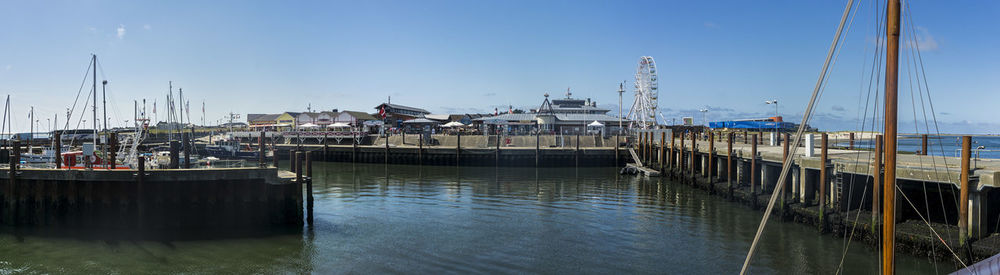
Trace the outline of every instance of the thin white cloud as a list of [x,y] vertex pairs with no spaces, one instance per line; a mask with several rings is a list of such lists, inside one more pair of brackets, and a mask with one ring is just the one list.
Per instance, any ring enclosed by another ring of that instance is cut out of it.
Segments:
[[147,24],[143,25],[143,28],[146,30],[150,30],[152,29],[151,25]]
[[719,27],[718,24],[717,24],[713,22],[707,21],[703,23],[706,28],[714,29]]
[[88,31],[92,33],[96,33],[97,31],[98,30],[94,27],[88,27]]
[[916,35],[915,33],[916,38],[917,46],[919,50],[927,51],[938,50],[939,46],[933,36],[928,32],[926,28],[918,26],[916,28]]
[[5,67],[5,71],[10,71],[12,69],[12,65],[6,65]]
[[125,29],[124,25],[120,24],[117,29],[117,37],[122,40],[126,33],[126,29]]

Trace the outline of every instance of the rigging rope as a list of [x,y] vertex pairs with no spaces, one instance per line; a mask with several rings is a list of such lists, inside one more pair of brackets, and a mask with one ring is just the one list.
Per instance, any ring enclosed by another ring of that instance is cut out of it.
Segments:
[[[852,8],[854,0],[848,0],[846,7],[839,24],[833,41],[826,57],[822,70],[815,86],[810,100],[803,115],[802,121],[797,131],[791,147],[791,151],[785,160],[775,190],[782,190],[789,171],[791,166],[790,159],[794,156],[813,110],[816,101],[829,69],[830,64],[836,50],[849,15]],[[755,235],[753,242],[742,267],[741,274],[746,274],[751,260],[758,245],[771,212],[778,197],[783,192],[773,192],[761,222]]]

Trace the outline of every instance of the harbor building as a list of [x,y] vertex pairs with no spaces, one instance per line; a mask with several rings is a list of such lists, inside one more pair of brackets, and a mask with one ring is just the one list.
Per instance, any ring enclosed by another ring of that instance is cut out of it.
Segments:
[[597,102],[590,99],[577,99],[572,97],[572,93],[567,90],[566,98],[549,100],[549,94],[546,93],[540,107],[533,109],[528,113],[516,113],[512,112],[472,119],[474,123],[482,125],[486,128],[494,129],[498,126],[516,134],[526,134],[532,132],[536,127],[544,133],[571,134],[578,134],[613,133],[619,130],[619,122],[627,126],[627,120],[622,120],[618,117],[607,115],[608,109],[597,107]]
[[334,123],[343,123],[348,125],[357,127],[363,124],[368,121],[377,121],[378,119],[373,115],[368,113],[357,111],[341,111],[334,119]]
[[374,107],[385,121],[386,125],[392,127],[400,127],[403,121],[409,120],[417,118],[422,118],[430,113],[429,111],[419,108],[389,103],[383,103]]
[[300,114],[296,119],[296,127],[300,127],[303,125],[309,124],[316,125],[320,127],[325,127],[333,123],[334,119],[337,115],[336,110],[332,111],[314,112],[305,112]]
[[277,124],[277,118],[282,114],[247,114],[247,121],[249,126],[253,128],[264,127],[268,127]]

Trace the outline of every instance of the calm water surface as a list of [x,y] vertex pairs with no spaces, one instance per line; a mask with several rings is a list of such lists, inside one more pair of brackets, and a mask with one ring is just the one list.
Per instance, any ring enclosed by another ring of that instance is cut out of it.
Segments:
[[[39,272],[135,273],[140,272],[242,273],[250,272],[273,273],[604,273],[737,274],[762,214],[689,187],[653,179],[619,176],[614,168],[561,169],[424,167],[314,163],[316,210],[315,226],[298,233],[259,238],[196,241],[117,241],[93,239],[0,235],[0,273]],[[772,222],[751,268],[754,273],[834,273],[844,258],[844,273],[874,273],[878,255],[864,244],[854,243],[844,257],[844,239],[819,233],[801,224]],[[900,255],[897,265],[901,274],[945,273],[953,270],[952,265]]]

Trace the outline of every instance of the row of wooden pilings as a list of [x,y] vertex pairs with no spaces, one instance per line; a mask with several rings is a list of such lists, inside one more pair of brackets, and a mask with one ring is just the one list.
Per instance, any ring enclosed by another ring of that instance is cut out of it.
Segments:
[[[417,139],[417,148],[391,148],[388,138],[383,138],[381,143],[372,146],[361,148],[355,135],[352,140],[348,159],[344,159],[341,150],[338,155],[333,157],[337,161],[348,161],[354,163],[365,162],[370,163],[381,162],[385,164],[411,164],[424,165],[426,161],[432,164],[451,163],[451,159],[441,160],[443,147],[433,147],[434,154],[429,153],[424,138]],[[502,153],[503,136],[497,135],[490,136],[490,141],[496,143],[487,148],[463,148],[462,143],[463,135],[459,133],[456,138],[453,154],[449,154],[456,165],[491,165],[501,166],[503,162],[510,163],[512,155]],[[541,134],[536,132],[534,150],[533,155],[525,154],[516,155],[518,161],[533,158],[534,167],[541,167],[557,158],[561,164],[576,167],[596,164],[611,165],[610,159],[585,158],[584,150],[580,145],[581,135],[575,135],[575,143],[572,148],[571,154],[545,154],[541,147]],[[316,150],[321,160],[330,160],[331,150],[325,135],[321,140],[322,150]],[[415,158],[408,162],[392,158],[394,151],[407,151],[415,154]],[[261,132],[258,139],[260,151],[260,163],[265,161],[265,146],[263,138],[265,133]],[[615,136],[614,156],[615,164],[620,163],[620,153],[619,146],[620,136]],[[469,155],[469,151],[482,151],[492,149],[492,158],[483,158],[488,155],[483,153]],[[304,151],[301,141],[291,151]],[[530,162],[521,162],[515,166],[530,166]],[[377,153],[373,160],[371,155],[362,155],[366,153]],[[376,148],[381,148],[382,152],[372,151]],[[272,139],[272,148],[276,148]]]
[[[289,153],[289,171],[295,174],[295,182],[304,183],[306,190],[306,221],[308,226],[312,227],[314,218],[314,206],[312,160],[311,151],[294,150]],[[261,132],[258,138],[259,147],[258,164],[262,167],[267,167],[265,145],[265,132]],[[273,152],[272,163],[273,167],[279,168],[279,159],[276,151]],[[272,148],[275,148],[273,142],[272,138]]]
[[[690,132],[678,134],[671,132],[669,139],[666,132],[659,132],[660,136],[657,140],[653,132],[642,132],[637,134],[637,142],[633,143],[641,162],[649,166],[656,162],[659,167],[648,167],[660,170],[663,174],[672,176],[685,182],[696,183],[699,175],[696,170],[698,134]],[[708,142],[709,152],[702,153],[707,160],[702,168],[704,179],[710,186],[720,180],[726,180],[727,197],[732,197],[734,189],[734,170],[733,145],[736,138],[736,132],[724,133],[727,146],[725,153],[725,179],[715,173],[716,154],[715,145],[716,140],[722,141],[722,134],[717,137],[716,132],[708,131],[701,139]],[[964,246],[970,240],[969,224],[969,194],[971,146],[971,136],[963,136],[962,140],[958,213],[959,243]],[[881,231],[877,228],[881,223],[881,211],[882,205],[880,201],[882,189],[893,185],[884,185],[882,177],[884,151],[882,135],[875,135],[874,159],[871,164],[873,171],[877,171],[877,175],[873,175],[872,226],[871,230],[876,234]],[[819,221],[824,228],[826,209],[833,202],[826,202],[830,179],[830,162],[828,158],[828,135],[822,132],[820,143],[820,161],[818,195]],[[749,163],[750,174],[749,179],[750,192],[755,198],[759,193],[756,174],[759,158],[757,148],[761,141],[756,133],[742,132],[742,143],[751,145]],[[782,167],[789,159],[789,134],[784,132],[782,142]],[[782,209],[785,205],[790,184],[785,184],[780,196]],[[916,153],[920,155],[927,155],[927,135],[921,135],[922,150]],[[849,147],[853,149],[854,136],[851,132]],[[685,144],[686,140],[690,140],[690,149]],[[755,208],[758,200],[752,198]],[[690,161],[686,166],[685,157]],[[679,140],[679,147],[674,143]]]

